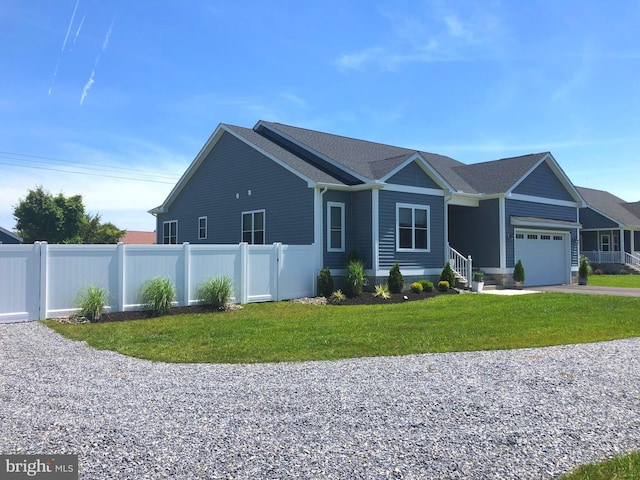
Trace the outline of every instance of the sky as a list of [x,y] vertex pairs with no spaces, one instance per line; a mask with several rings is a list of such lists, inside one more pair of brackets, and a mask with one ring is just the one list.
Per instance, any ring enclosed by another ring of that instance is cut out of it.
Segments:
[[127,230],[155,230],[155,218],[147,211],[161,204],[220,122],[252,128],[261,119],[444,155],[468,164],[549,150],[575,185],[606,190],[626,201],[640,201],[640,2],[633,0],[532,0],[528,1],[402,0],[245,1],[239,0],[1,0],[0,13],[0,227],[15,229],[14,206],[38,185],[53,194],[82,195],[87,212]]

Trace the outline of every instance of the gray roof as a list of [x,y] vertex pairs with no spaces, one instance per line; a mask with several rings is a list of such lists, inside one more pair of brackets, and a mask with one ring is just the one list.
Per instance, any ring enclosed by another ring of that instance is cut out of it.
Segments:
[[593,189],[584,187],[576,187],[588,205],[595,210],[626,226],[640,226],[640,204],[629,203],[614,195],[606,191]]
[[260,121],[257,126],[281,133],[318,155],[329,160],[370,181],[379,180],[387,175],[413,155],[418,154],[456,191],[473,194],[482,193],[503,193],[509,190],[545,156],[547,152],[468,165],[462,163],[449,157],[432,153],[341,136],[272,122]]
[[490,194],[507,192],[518,182],[541,160],[549,153],[545,152],[479,163],[455,167],[454,171],[470,184],[478,193]]

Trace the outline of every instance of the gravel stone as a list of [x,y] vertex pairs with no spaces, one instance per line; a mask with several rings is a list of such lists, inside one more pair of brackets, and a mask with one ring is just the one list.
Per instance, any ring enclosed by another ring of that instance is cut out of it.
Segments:
[[80,479],[253,479],[257,478],[352,479],[550,479],[583,464],[640,449],[640,339],[522,350],[417,355],[316,362],[238,365],[157,363],[88,348],[84,343],[67,340],[37,322],[0,325],[0,454],[79,454]]

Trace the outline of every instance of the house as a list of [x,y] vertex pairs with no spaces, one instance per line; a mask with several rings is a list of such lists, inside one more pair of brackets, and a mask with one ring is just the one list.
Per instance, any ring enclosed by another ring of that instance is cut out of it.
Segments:
[[127,230],[123,236],[119,241],[126,244],[151,245],[156,243],[156,232]]
[[157,217],[157,244],[189,243],[315,244],[316,258],[311,259],[319,268],[328,267],[337,277],[343,273],[350,251],[356,250],[363,262],[372,283],[385,283],[390,268],[398,262],[406,279],[438,277],[444,264],[449,261],[463,281],[468,281],[472,270],[481,270],[508,286],[516,260],[522,259],[526,272],[526,286],[569,283],[577,276],[578,254],[578,209],[584,205],[582,197],[549,152],[468,165],[445,156],[259,120],[252,129],[220,123],[162,205],[149,211]]
[[582,187],[576,187],[588,205],[580,209],[580,221],[582,228],[580,235],[581,252],[593,263],[604,264],[626,264],[633,268],[640,269],[640,202],[629,203],[606,191]]
[[1,227],[0,228],[0,244],[23,244],[23,239],[19,236],[12,232]]

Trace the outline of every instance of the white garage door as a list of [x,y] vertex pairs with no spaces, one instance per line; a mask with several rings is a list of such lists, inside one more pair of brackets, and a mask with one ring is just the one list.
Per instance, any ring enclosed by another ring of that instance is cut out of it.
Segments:
[[570,263],[569,234],[565,233],[555,233],[536,231],[520,231],[516,233],[515,248],[515,260],[522,260],[525,272],[525,286],[551,285],[568,283],[570,278]]

